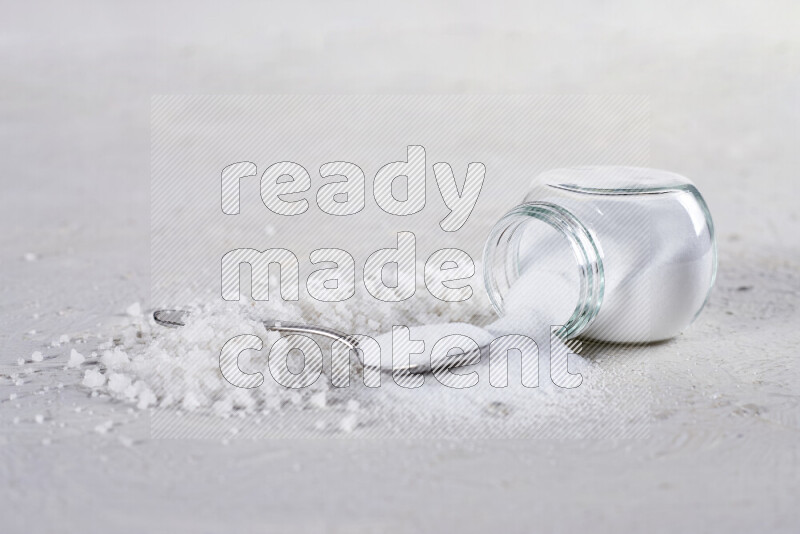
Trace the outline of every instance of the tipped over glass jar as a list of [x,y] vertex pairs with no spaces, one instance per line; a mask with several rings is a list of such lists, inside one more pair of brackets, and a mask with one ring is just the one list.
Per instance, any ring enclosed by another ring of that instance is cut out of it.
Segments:
[[706,203],[695,185],[687,178],[667,171],[629,167],[585,167],[550,170],[535,178],[523,202],[504,215],[492,229],[484,251],[484,278],[490,301],[501,318],[496,324],[498,329],[523,332],[532,320],[545,320],[560,327],[558,334],[564,338],[578,337],[601,341],[631,343],[653,342],[674,337],[692,323],[706,303],[715,278],[717,261],[713,221]]

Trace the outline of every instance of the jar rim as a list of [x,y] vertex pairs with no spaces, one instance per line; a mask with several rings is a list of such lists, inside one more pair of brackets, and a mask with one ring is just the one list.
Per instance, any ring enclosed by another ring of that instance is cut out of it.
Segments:
[[[484,282],[491,305],[500,316],[504,315],[504,295],[520,275],[518,241],[512,237],[527,224],[537,221],[547,224],[567,240],[573,254],[579,274],[579,292],[577,301],[571,317],[556,331],[556,335],[565,339],[579,335],[597,315],[603,300],[605,281],[602,254],[597,240],[587,228],[566,208],[553,203],[532,201],[520,204],[504,215],[492,228],[484,248]],[[499,259],[503,269],[497,268]]]

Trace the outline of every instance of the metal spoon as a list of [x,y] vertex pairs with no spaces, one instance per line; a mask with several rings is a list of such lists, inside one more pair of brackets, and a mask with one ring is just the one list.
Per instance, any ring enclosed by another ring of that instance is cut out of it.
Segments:
[[[316,335],[343,342],[351,350],[355,351],[362,365],[365,365],[357,340],[348,335],[331,328],[315,325],[267,319],[262,321],[267,330],[299,334]],[[185,321],[190,312],[183,310],[156,310],[153,314],[154,321],[161,326],[172,328],[185,326]],[[476,363],[480,358],[480,349],[449,358],[448,362],[442,367],[451,368]],[[430,366],[420,366],[409,362],[407,367],[380,366],[381,371],[406,373],[415,372],[426,372],[431,371]]]

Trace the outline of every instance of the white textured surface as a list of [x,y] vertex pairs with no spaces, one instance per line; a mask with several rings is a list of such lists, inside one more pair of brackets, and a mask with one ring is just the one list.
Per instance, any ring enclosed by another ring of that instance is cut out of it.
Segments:
[[[68,532],[163,531],[400,531],[435,530],[576,531],[797,531],[800,520],[800,437],[798,299],[800,288],[797,193],[800,69],[796,2],[674,4],[563,2],[546,9],[523,2],[504,10],[486,2],[463,6],[400,3],[375,13],[368,2],[340,6],[292,4],[279,11],[254,4],[140,3],[119,7],[84,0],[67,4],[35,2],[4,5],[0,44],[3,61],[0,108],[4,168],[0,244],[0,366],[0,511],[4,532],[55,530]],[[412,92],[638,93],[652,95],[652,165],[685,174],[700,186],[716,219],[720,253],[719,281],[706,312],[684,336],[630,357],[644,358],[653,395],[651,438],[631,441],[241,441],[219,442],[143,441],[147,422],[122,408],[58,384],[72,344],[49,347],[64,332],[92,331],[148,292],[149,95],[177,93]],[[7,376],[39,349],[49,371],[26,377],[18,388]]]

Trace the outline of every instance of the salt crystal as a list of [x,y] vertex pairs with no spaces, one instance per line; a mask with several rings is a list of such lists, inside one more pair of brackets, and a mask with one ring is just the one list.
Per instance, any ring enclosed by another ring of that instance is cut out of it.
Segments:
[[352,432],[356,428],[358,424],[358,418],[355,414],[351,413],[342,418],[339,424],[339,427],[343,432],[348,433]]
[[18,358],[16,362],[18,366],[23,366],[25,363],[25,361],[22,357]]
[[[139,392],[139,388],[132,384],[123,390],[122,395],[126,400],[132,400],[136,398]],[[132,409],[129,409],[129,413],[134,413]]]
[[70,342],[70,336],[66,334],[62,334],[59,338],[59,343],[61,344],[65,344]]
[[119,348],[115,348],[114,350],[108,350],[104,351],[100,361],[109,369],[117,369],[129,363],[129,358],[125,351]]
[[224,418],[228,418],[232,409],[232,403],[229,398],[225,398],[212,403],[212,409],[213,413],[219,417]]
[[70,356],[67,365],[68,368],[77,368],[85,361],[85,357],[80,353],[74,349],[71,349]]
[[134,317],[142,317],[142,312],[140,302],[136,302],[127,307],[126,310],[127,315]]
[[43,356],[41,352],[40,351],[36,351],[32,353],[31,357],[32,361],[36,362],[40,362],[43,361]]
[[47,446],[51,445],[52,442],[50,438],[44,438],[40,441],[43,446]]
[[85,372],[82,384],[83,385],[92,389],[100,387],[105,384],[106,378],[101,372],[97,370],[90,369]]
[[9,394],[9,401],[12,401],[16,399],[17,398],[17,394],[16,393],[13,393]]
[[189,411],[193,411],[203,405],[203,400],[199,393],[194,391],[190,391],[186,393],[183,399],[182,406],[185,410]]
[[96,426],[95,425],[94,431],[99,434],[105,434],[109,432],[113,426],[114,425],[113,421],[110,420]]
[[153,405],[157,402],[157,398],[151,390],[148,389],[139,394],[139,399],[137,403],[137,409],[143,410]]
[[108,389],[113,393],[121,394],[123,392],[131,385],[131,379],[127,375],[119,373],[111,373],[108,380]]
[[313,395],[309,399],[309,403],[310,405],[321,409],[326,407],[327,403],[326,396],[326,392],[322,391]]
[[34,418],[36,423],[38,424],[42,424],[44,421],[44,416],[41,414],[36,414]]
[[36,253],[30,252],[28,252],[23,255],[23,259],[27,262],[33,262],[37,261],[39,257]]

